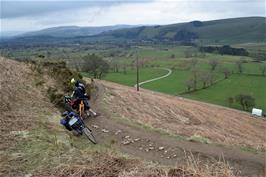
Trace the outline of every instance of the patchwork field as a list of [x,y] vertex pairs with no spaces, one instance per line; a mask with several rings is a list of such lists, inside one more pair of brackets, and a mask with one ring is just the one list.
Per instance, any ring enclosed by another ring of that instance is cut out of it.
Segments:
[[[144,88],[173,95],[182,96],[188,98],[216,104],[229,107],[228,97],[234,97],[239,94],[250,95],[255,98],[255,107],[266,110],[266,96],[265,92],[266,88],[266,76],[262,74],[261,66],[266,63],[253,62],[252,58],[248,57],[233,56],[227,55],[211,54],[207,53],[203,54],[199,54],[195,57],[185,57],[186,50],[192,50],[194,48],[183,46],[166,49],[162,48],[143,47],[138,49],[138,56],[144,63],[140,70],[140,81],[144,81],[164,75],[167,72],[159,68],[168,68],[172,70],[172,74],[165,78],[141,85]],[[136,83],[136,69],[132,70],[132,66],[127,68],[127,73],[122,72],[110,72],[102,79],[129,86],[134,86]],[[194,78],[193,70],[197,70],[197,90],[195,91],[186,93],[188,90],[186,83],[189,80]],[[203,74],[210,74],[212,77],[215,84],[203,89],[203,84],[200,80]],[[132,55],[131,57],[122,57],[117,59],[118,62],[123,63],[133,63],[135,59]],[[211,66],[209,62],[212,60],[218,61],[215,70],[211,71]],[[237,103],[231,103],[230,107],[237,109],[241,109],[241,106]],[[229,79],[224,79],[224,69],[226,68],[230,74]],[[236,62],[242,60],[241,66],[242,72],[240,73]],[[192,64],[196,59],[196,65]]]
[[[229,106],[227,99],[241,93],[249,94],[255,98],[255,103],[256,103],[255,107],[265,110],[266,110],[266,77],[260,76],[244,75],[234,74],[228,79],[222,81],[218,83],[207,89],[203,89],[192,93],[183,95],[185,97],[197,100],[204,101],[208,102],[225,106]],[[240,105],[236,103],[234,103],[230,106],[237,109],[241,109]]]

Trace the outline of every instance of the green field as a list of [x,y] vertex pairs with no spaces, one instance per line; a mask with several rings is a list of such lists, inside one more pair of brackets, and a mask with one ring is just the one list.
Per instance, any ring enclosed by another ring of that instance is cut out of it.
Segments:
[[148,89],[152,90],[169,94],[176,95],[179,93],[183,92],[187,89],[186,88],[184,84],[185,80],[189,79],[190,77],[190,72],[188,71],[181,71],[175,70],[169,77],[163,78],[163,79],[148,83],[143,85],[142,87]]
[[[121,84],[129,86],[134,86],[136,83],[136,70],[127,70],[127,72],[125,75],[123,72],[119,72],[117,73],[111,72],[104,76],[103,79],[106,80]],[[159,77],[159,76],[167,74],[167,71],[156,68],[142,68],[144,69],[140,69],[140,79],[139,77],[140,82],[143,81],[151,79],[155,77]],[[89,76],[89,75],[85,73],[81,73],[85,76]]]
[[[254,97],[255,99],[256,107],[261,109],[266,110],[266,77],[264,76],[256,76],[246,75],[234,74],[228,79],[222,81],[214,85],[207,89],[203,89],[192,93],[183,95],[184,97],[202,101],[204,101],[208,102],[225,106],[229,106],[227,99],[229,97],[233,97],[239,94],[248,94]],[[240,105],[235,103],[231,105],[233,106],[232,107],[237,109],[241,109]]]
[[[196,67],[199,73],[211,72],[209,62],[212,59],[217,60],[219,63],[216,69],[212,73],[214,79],[217,83],[205,89],[202,88],[203,84],[198,80],[197,91],[186,94],[182,94],[188,90],[185,83],[189,79],[193,78],[191,62],[192,58],[185,58],[184,51],[192,47],[181,46],[167,49],[160,48],[146,47],[138,48],[138,54],[140,59],[146,59],[146,66],[140,70],[140,81],[146,80],[161,76],[167,73],[166,71],[150,67],[164,67],[172,69],[172,74],[166,78],[162,79],[142,85],[143,88],[165,93],[167,94],[183,96],[187,98],[193,99],[229,107],[229,104],[227,101],[228,97],[233,97],[239,94],[252,95],[255,99],[256,107],[266,110],[266,77],[262,76],[260,68],[262,63],[253,62],[251,57],[232,56],[228,55],[208,54],[207,53],[203,56],[200,55],[196,57],[198,61]],[[127,74],[119,73],[108,73],[103,79],[125,85],[132,86],[136,84],[136,71],[128,69]],[[242,74],[239,73],[235,62],[240,59],[244,60]],[[228,68],[233,73],[228,79],[224,79],[223,68]],[[119,58],[119,62],[128,63],[132,62],[134,59],[134,55],[133,57],[123,58]],[[230,106],[237,109],[241,109],[240,104],[235,103]]]

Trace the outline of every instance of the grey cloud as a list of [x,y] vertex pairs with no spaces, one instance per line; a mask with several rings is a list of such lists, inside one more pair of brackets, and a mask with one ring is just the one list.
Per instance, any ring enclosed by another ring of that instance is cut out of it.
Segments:
[[198,7],[202,8],[200,9],[202,10],[206,10],[210,12],[223,12],[230,11],[234,13],[240,13],[247,14],[252,13],[263,14],[264,11],[265,13],[264,1],[257,0],[251,1],[244,1],[235,0],[231,1],[222,1],[212,2],[208,3],[208,1],[204,3],[198,4]]
[[214,1],[206,0],[191,0],[187,1],[180,1],[180,3],[177,3],[173,1],[168,1],[168,3],[173,3],[177,7],[183,4],[181,3],[186,4],[186,9],[185,7],[184,11],[187,11],[188,15],[189,13],[193,14],[194,13],[203,14],[205,13],[210,15],[209,18],[212,19],[212,15],[214,16],[219,15],[223,15],[225,19],[226,18],[231,17],[252,16],[265,16],[265,4],[264,0],[255,0],[251,1],[243,0],[218,0]]
[[82,1],[45,1],[40,1],[36,2],[28,1],[1,1],[1,19],[10,18],[23,17],[28,16],[41,15],[47,13],[55,12],[65,10],[72,9],[76,9],[85,7],[102,6],[106,6],[111,5],[111,2],[103,3],[104,2]]
[[77,1],[69,0],[45,1],[41,0],[29,1],[15,0],[17,1],[7,0],[3,0],[5,1],[1,1],[1,19],[14,18],[19,17],[32,16],[55,12],[64,10],[75,9],[83,8],[88,7],[105,7],[112,6],[118,4],[124,3],[145,2],[150,2],[153,0],[134,0],[136,1],[128,0],[101,0],[95,1],[97,0],[87,0]]

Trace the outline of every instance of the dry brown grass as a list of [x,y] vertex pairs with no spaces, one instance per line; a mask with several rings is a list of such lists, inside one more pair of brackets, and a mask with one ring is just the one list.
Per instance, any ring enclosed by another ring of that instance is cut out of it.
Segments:
[[10,153],[18,142],[24,141],[24,139],[28,132],[34,128],[38,127],[41,122],[43,122],[42,117],[48,113],[54,112],[58,112],[53,105],[41,90],[41,89],[34,84],[37,78],[33,73],[30,66],[26,64],[0,57],[0,96],[1,94],[0,110],[1,114],[0,119],[0,160],[1,158],[0,174],[6,174],[3,176],[8,176],[13,173],[13,172],[16,167],[16,161],[19,157],[15,155]]
[[186,161],[186,165],[181,168],[177,169],[180,171],[180,170],[186,173],[185,174],[184,177],[188,176],[195,177],[235,177],[236,170],[235,172],[232,167],[222,158],[219,160],[215,160],[211,162],[205,162],[199,161],[201,160],[193,155],[193,154],[189,153],[191,154],[187,155]]
[[42,93],[34,84],[34,82],[36,79],[31,70],[29,66],[9,59],[0,58],[0,90],[1,100],[0,107],[1,117],[0,122],[1,126],[0,127],[0,142],[1,140],[0,150],[5,150],[6,148],[10,148],[10,142],[13,142],[15,135],[11,134],[12,131],[23,131],[31,129],[35,127],[40,121],[40,114],[50,111],[56,111],[53,106],[49,101]]
[[[117,155],[111,154],[99,153],[95,153],[91,155],[85,155],[78,160],[78,162],[70,164],[62,164],[52,169],[50,169],[44,168],[34,174],[34,176],[52,176],[65,177],[70,176],[81,177],[85,176],[96,177],[107,177],[118,176],[121,171],[126,170],[126,171],[135,167],[139,165],[139,164],[138,160],[131,159],[127,159],[123,157],[117,157]],[[90,161],[86,160],[88,159],[92,159]]]
[[197,158],[191,154],[186,158],[186,164],[181,166],[177,166],[176,168],[163,167],[151,165],[151,166],[138,167],[132,170],[127,172],[125,171],[118,176],[120,177],[235,177],[237,176],[233,173],[237,173],[230,167],[230,165],[223,160],[219,161],[214,161],[211,163],[202,162]]
[[248,113],[243,112],[218,106],[185,99],[180,99],[167,95],[142,89],[139,93],[133,88],[120,85],[105,81],[100,81],[106,88],[105,100],[112,111],[120,114],[121,117],[127,117],[134,121],[156,128],[162,129],[172,134],[182,135],[187,137],[198,136],[203,137],[210,140],[211,142],[224,144],[246,146],[262,151],[266,150],[266,138],[265,134],[266,124],[265,120],[254,118]]
[[88,176],[89,177],[236,177],[233,173],[233,171],[228,164],[222,161],[217,161],[210,164],[202,163],[198,159],[191,155],[187,157],[187,164],[173,168],[165,167],[151,163],[144,162],[137,160],[127,159],[120,157],[112,156],[105,154],[98,155],[94,156],[91,162],[86,164],[79,161],[80,164],[68,164],[60,165],[52,169],[43,169],[40,171],[35,173],[34,176],[52,176],[65,177],[69,176],[82,177]]

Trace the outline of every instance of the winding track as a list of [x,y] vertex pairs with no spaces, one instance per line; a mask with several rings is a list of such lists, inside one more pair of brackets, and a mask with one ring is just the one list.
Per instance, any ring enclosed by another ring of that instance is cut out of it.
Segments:
[[[140,86],[147,83],[152,82],[157,80],[162,79],[166,77],[167,77],[172,74],[172,70],[168,68],[157,68],[160,69],[165,70],[169,72],[165,75],[151,79],[144,81],[139,83],[139,87]],[[137,87],[137,84],[135,84],[134,87]]]

